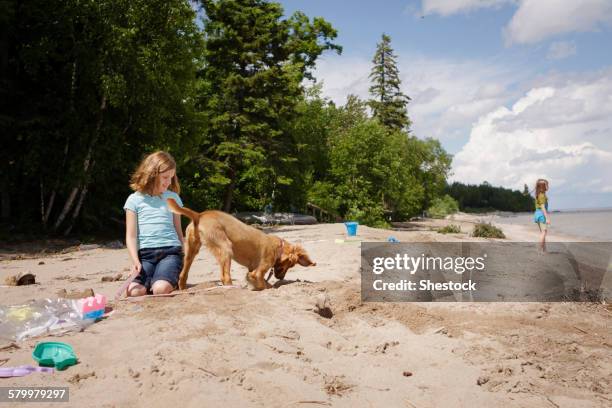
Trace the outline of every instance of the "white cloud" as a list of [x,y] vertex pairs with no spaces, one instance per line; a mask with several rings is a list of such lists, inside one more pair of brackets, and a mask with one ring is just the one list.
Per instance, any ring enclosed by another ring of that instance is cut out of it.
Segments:
[[547,56],[548,59],[557,60],[564,59],[571,56],[576,54],[577,50],[576,44],[571,41],[563,41],[559,42],[555,42],[550,45]]
[[467,13],[475,10],[487,8],[498,8],[508,4],[517,5],[517,10],[508,25],[503,29],[507,45],[536,43],[545,39],[567,33],[593,31],[612,22],[612,1],[608,0],[461,0],[422,0],[422,15],[435,14],[446,16],[461,13]]
[[[552,196],[559,195],[556,206],[563,200],[567,203],[564,207],[584,207],[590,205],[610,205],[611,195],[604,197],[601,193],[612,192],[612,68],[603,71],[575,73],[550,73],[538,76],[523,65],[514,65],[504,61],[452,61],[404,54],[398,61],[403,90],[413,99],[408,107],[414,134],[420,137],[434,137],[440,139],[445,147],[452,152],[458,151],[453,161],[454,180],[472,183],[486,182],[521,189],[526,182],[530,187],[538,177],[545,177],[551,180]],[[323,94],[341,105],[345,103],[347,94],[353,93],[364,99],[368,98],[370,62],[367,58],[329,56],[319,63],[315,76],[324,81]],[[582,197],[591,197],[589,203],[581,203]]]
[[473,123],[481,116],[495,108],[512,100],[514,96],[511,86],[525,77],[527,70],[520,70],[510,65],[500,65],[493,63],[470,61],[453,61],[423,58],[406,58],[399,61],[402,74],[402,84],[407,93],[414,99],[408,107],[409,115],[413,122],[412,130],[418,137],[435,137],[447,145],[449,141],[464,142]]
[[371,62],[367,58],[341,56],[337,55],[327,55],[318,59],[314,75],[319,81],[323,81],[323,95],[332,100],[339,105],[344,105],[349,94],[356,95],[363,99],[367,99],[370,85],[368,76],[372,66]]
[[470,12],[478,9],[496,7],[500,7],[506,4],[516,3],[516,0],[423,0],[422,5],[422,15],[434,14],[438,14],[443,16],[447,16],[458,13]]
[[[418,137],[435,137],[444,142],[452,139],[466,138],[473,122],[496,107],[507,103],[518,96],[509,89],[511,85],[526,78],[529,74],[528,70],[518,69],[510,64],[503,64],[469,61],[453,61],[406,55],[398,58],[398,67],[401,75],[402,90],[413,99],[408,106],[408,113],[413,123],[412,130]],[[333,100],[336,104],[343,105],[348,94],[354,94],[363,99],[368,99],[370,82],[368,76],[372,65],[368,59],[342,56],[329,56],[318,62],[315,75],[319,80],[323,80],[323,95]]]
[[582,32],[595,30],[602,25],[612,23],[612,0],[583,0],[579,1],[565,0],[522,0],[519,8],[505,29],[504,28],[507,43],[534,43],[561,34],[573,32]]
[[602,193],[610,190],[612,183],[612,93],[612,70],[606,70],[580,79],[569,77],[562,82],[559,77],[529,91],[510,108],[500,107],[482,116],[473,126],[469,141],[455,157],[453,167],[455,180],[471,183],[480,183],[485,180],[493,184],[519,189],[525,184],[532,186],[537,178],[544,177],[551,181],[551,193],[557,193],[561,195]]

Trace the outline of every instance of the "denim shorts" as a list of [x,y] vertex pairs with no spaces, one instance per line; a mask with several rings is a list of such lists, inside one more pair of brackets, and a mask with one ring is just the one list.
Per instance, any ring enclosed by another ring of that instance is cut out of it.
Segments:
[[141,284],[149,291],[156,280],[164,280],[168,282],[175,288],[177,288],[179,275],[181,271],[183,263],[183,250],[181,246],[168,246],[170,247],[146,248],[140,249],[138,253],[142,268],[140,273],[134,280],[134,282]]

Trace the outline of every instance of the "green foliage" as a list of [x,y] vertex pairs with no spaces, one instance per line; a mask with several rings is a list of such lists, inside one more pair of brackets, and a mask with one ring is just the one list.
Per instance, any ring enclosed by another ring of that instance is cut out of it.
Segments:
[[462,211],[471,212],[484,212],[497,210],[499,211],[528,212],[534,210],[534,200],[528,194],[526,195],[517,190],[512,190],[501,187],[495,187],[486,182],[480,185],[466,185],[455,181],[453,184],[445,188],[445,192],[457,200]]
[[447,177],[451,170],[452,156],[445,151],[438,140],[430,138],[423,140],[419,140],[414,143],[414,149],[419,163],[421,163],[418,174],[419,182],[425,187],[423,207],[428,208],[431,206],[434,199],[443,195],[447,182]]
[[330,176],[336,186],[336,194],[345,207],[339,209],[341,213],[346,213],[350,208],[355,207],[367,212],[365,218],[383,220],[382,215],[387,212],[403,218],[418,211],[423,194],[423,188],[414,176],[414,161],[410,160],[409,142],[403,133],[390,132],[375,120],[364,120],[352,128],[332,134],[330,154]]
[[448,195],[444,195],[443,197],[439,197],[434,199],[431,206],[429,207],[427,211],[430,217],[437,218],[443,218],[448,215],[453,214],[459,211],[459,207],[457,201]]
[[390,220],[401,220],[420,213],[428,198],[433,196],[443,188],[450,165],[450,158],[435,140],[419,140],[400,131],[391,131],[377,120],[369,118],[367,114],[367,103],[354,96],[349,96],[346,105],[338,108],[320,99],[315,91],[307,103],[317,115],[308,116],[309,122],[317,125],[301,127],[300,140],[309,140],[321,151],[300,157],[302,163],[312,161],[312,165],[303,169],[306,175],[304,185],[309,201],[321,207],[338,214],[346,219],[355,219],[366,225],[385,225]]
[[437,232],[442,234],[457,233],[461,233],[461,228],[459,225],[451,224],[437,230]]
[[326,50],[342,51],[340,47],[332,43],[337,34],[331,25],[321,18],[310,19],[299,11],[285,19],[280,4],[261,0],[203,0],[201,4],[205,12],[204,29],[206,37],[205,66],[201,76],[206,84],[199,96],[208,127],[196,151],[201,161],[210,161],[207,167],[216,170],[204,180],[223,190],[222,204],[225,211],[231,211],[234,201],[243,209],[259,209],[272,200],[276,190],[292,185],[295,175],[294,166],[300,146],[285,130],[290,122],[295,119],[298,104],[303,97],[302,80],[308,78],[318,56]]
[[196,132],[198,126],[193,108],[193,92],[196,72],[201,56],[202,38],[194,21],[195,13],[187,2],[180,0],[133,0],[81,1],[69,0],[61,2],[28,2],[4,1],[1,6],[11,11],[4,16],[2,40],[8,42],[3,54],[2,79],[7,86],[0,87],[1,110],[0,133],[8,136],[0,160],[2,167],[3,218],[10,218],[16,225],[37,220],[39,224],[68,231],[78,216],[92,229],[105,229],[109,224],[107,220],[123,218],[122,203],[129,191],[127,185],[129,174],[145,151],[161,148],[174,150]]
[[308,191],[307,194],[307,200],[312,203],[333,213],[337,213],[341,203],[340,199],[335,194],[336,187],[333,183],[326,181],[316,181]]
[[129,176],[144,154],[160,149],[170,151],[177,161],[183,200],[193,209],[253,210],[272,204],[275,210],[303,211],[309,201],[331,212],[373,226],[388,226],[388,221],[404,219],[421,212],[442,193],[452,160],[436,140],[415,138],[407,133],[410,123],[405,109],[409,98],[401,93],[398,73],[388,36],[383,37],[372,73],[372,101],[366,102],[350,95],[345,106],[336,106],[321,96],[321,84],[303,88],[322,52],[342,50],[333,42],[338,32],[323,18],[310,18],[300,11],[286,18],[280,4],[262,0],[202,0],[203,28],[198,27],[190,2],[183,0],[69,0],[62,2],[27,2],[0,0],[0,70],[0,132],[3,136],[3,148],[0,152],[0,208],[3,222],[25,229],[69,232],[74,224],[79,232],[123,230],[123,203],[129,192]]
[[296,118],[286,124],[285,133],[290,136],[295,147],[294,153],[297,160],[286,166],[286,173],[292,180],[292,184],[277,185],[277,195],[274,203],[276,208],[305,208],[307,202],[319,203],[321,207],[329,211],[334,211],[338,204],[332,196],[333,186],[325,180],[330,167],[328,141],[331,125],[332,127],[335,108],[330,102],[320,98],[321,85],[316,85],[305,90],[304,96],[296,106]]
[[367,205],[361,208],[353,206],[348,210],[345,216],[345,219],[354,221],[358,221],[362,224],[378,228],[388,228],[390,224],[383,219],[384,211],[382,207],[378,205],[368,206]]
[[493,238],[506,239],[505,235],[501,229],[489,223],[477,223],[474,227],[472,234],[473,237]]
[[400,90],[401,82],[399,78],[399,71],[396,64],[396,58],[390,45],[391,39],[388,35],[383,34],[381,41],[378,45],[372,61],[374,65],[369,76],[372,81],[372,85],[369,90],[373,98],[368,102],[373,112],[373,116],[379,120],[384,126],[392,130],[408,130],[411,122],[408,117],[407,110],[407,104],[411,99]]

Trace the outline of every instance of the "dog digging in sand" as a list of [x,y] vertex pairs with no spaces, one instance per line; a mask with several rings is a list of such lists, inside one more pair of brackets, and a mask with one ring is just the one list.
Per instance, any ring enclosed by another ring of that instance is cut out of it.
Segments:
[[262,290],[271,286],[264,278],[267,271],[273,268],[275,277],[279,280],[283,279],[288,269],[294,266],[298,263],[303,266],[312,266],[316,265],[301,246],[291,244],[275,235],[268,235],[254,228],[243,223],[231,215],[220,211],[211,210],[199,213],[187,208],[178,206],[174,199],[168,199],[167,204],[172,212],[189,217],[192,221],[186,229],[184,248],[184,262],[179,278],[179,289],[185,289],[191,264],[199,251],[203,242],[215,257],[221,269],[221,280],[224,285],[231,285],[230,267],[232,259],[248,268],[246,278],[255,290]]

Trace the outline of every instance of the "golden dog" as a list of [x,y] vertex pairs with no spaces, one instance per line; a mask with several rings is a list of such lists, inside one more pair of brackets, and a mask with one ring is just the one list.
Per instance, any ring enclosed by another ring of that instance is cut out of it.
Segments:
[[221,211],[206,211],[199,213],[185,207],[181,207],[172,199],[167,199],[167,205],[173,213],[185,215],[192,220],[186,230],[185,239],[185,253],[183,267],[179,277],[179,289],[185,289],[190,267],[203,242],[215,257],[221,269],[221,280],[224,285],[231,285],[230,267],[232,259],[248,268],[247,281],[252,284],[255,290],[261,290],[272,286],[264,278],[265,273],[273,267],[276,279],[282,280],[288,269],[294,266],[298,263],[303,266],[312,266],[316,265],[301,246],[291,244],[280,238],[273,235],[268,235],[252,227],[247,225],[230,215]]

